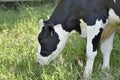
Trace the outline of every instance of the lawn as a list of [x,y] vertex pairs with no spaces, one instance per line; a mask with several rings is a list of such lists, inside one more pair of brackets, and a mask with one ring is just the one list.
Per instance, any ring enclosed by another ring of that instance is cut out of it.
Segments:
[[[78,33],[73,34],[69,39],[65,48],[61,54],[60,54],[56,60],[52,61],[49,65],[42,67],[38,67],[36,63],[37,52],[38,44],[37,37],[39,32],[41,28],[38,23],[40,18],[41,19],[48,19],[52,13],[56,5],[55,4],[47,3],[48,4],[44,4],[36,6],[32,5],[33,6],[20,6],[18,10],[10,9],[4,9],[0,7],[0,80],[82,80],[82,77],[85,64],[86,57],[85,56],[85,50],[86,40],[81,38],[80,37]],[[112,80],[120,80],[120,30],[118,30],[115,36],[114,48],[113,49],[111,57],[111,72],[110,70],[111,75],[110,75]],[[103,80],[103,77],[101,73],[102,57],[100,50],[98,50],[98,54],[95,61],[93,73],[92,78],[93,76],[93,80]],[[78,58],[82,63],[83,61],[83,66],[78,64]]]

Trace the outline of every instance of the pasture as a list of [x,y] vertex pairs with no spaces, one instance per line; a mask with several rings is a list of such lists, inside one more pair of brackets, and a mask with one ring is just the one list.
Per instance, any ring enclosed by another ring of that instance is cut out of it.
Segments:
[[[42,4],[35,6],[34,4],[32,5],[23,5],[18,8],[18,10],[10,9],[5,9],[2,5],[2,8],[0,5],[0,80],[82,80],[83,72],[85,64],[86,57],[85,56],[85,52],[86,40],[81,38],[80,37],[78,33],[74,33],[74,34],[70,36],[66,46],[64,50],[58,57],[58,58],[51,62],[49,65],[42,67],[37,66],[36,61],[38,44],[37,37],[39,32],[41,28],[38,23],[40,18],[41,19],[48,19],[52,13],[57,3],[54,4],[48,3],[44,4]],[[111,56],[111,65],[110,76],[112,80],[120,80],[120,30],[117,30],[115,37],[114,43],[114,47]],[[101,50],[98,50],[98,54],[95,61],[93,73],[92,78],[93,76],[93,80],[108,80],[105,77],[106,74],[103,75],[101,72],[102,60],[102,55],[100,51]]]

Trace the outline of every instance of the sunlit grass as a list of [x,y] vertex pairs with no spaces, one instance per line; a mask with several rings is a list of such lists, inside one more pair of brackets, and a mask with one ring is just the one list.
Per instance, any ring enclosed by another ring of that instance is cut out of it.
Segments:
[[[77,58],[78,58],[83,62],[83,66],[85,66],[85,59],[86,61],[85,52],[86,39],[81,39],[78,33],[73,34],[69,39],[67,44],[64,50],[58,58],[50,63],[49,65],[42,67],[38,67],[36,64],[37,44],[38,44],[37,40],[37,36],[40,28],[38,23],[39,19],[43,18],[46,19],[50,16],[55,6],[54,7],[49,4],[50,5],[42,5],[38,7],[23,7],[18,10],[19,11],[11,10],[7,10],[7,11],[0,9],[0,80],[82,80],[82,78],[84,67],[78,65]],[[120,78],[120,34],[120,30],[119,29],[115,37],[115,42],[113,51],[111,57],[111,74],[113,78],[113,80],[119,80]],[[101,73],[102,57],[100,50],[96,59],[93,72],[93,79],[96,80],[101,80],[101,76],[100,75]]]

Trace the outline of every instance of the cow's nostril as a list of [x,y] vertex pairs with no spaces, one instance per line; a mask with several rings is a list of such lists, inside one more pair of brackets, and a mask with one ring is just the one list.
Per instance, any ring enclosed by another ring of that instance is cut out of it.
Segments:
[[40,65],[40,63],[38,62],[35,64]]

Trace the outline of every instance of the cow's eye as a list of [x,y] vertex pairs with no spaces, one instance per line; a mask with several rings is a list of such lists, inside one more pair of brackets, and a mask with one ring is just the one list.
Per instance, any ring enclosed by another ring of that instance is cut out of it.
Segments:
[[39,43],[42,44],[43,42],[43,40],[39,39]]
[[53,36],[54,32],[55,31],[51,31],[51,36]]
[[48,30],[50,31],[50,35],[53,36],[54,32],[55,32],[53,27],[52,26],[48,26]]

